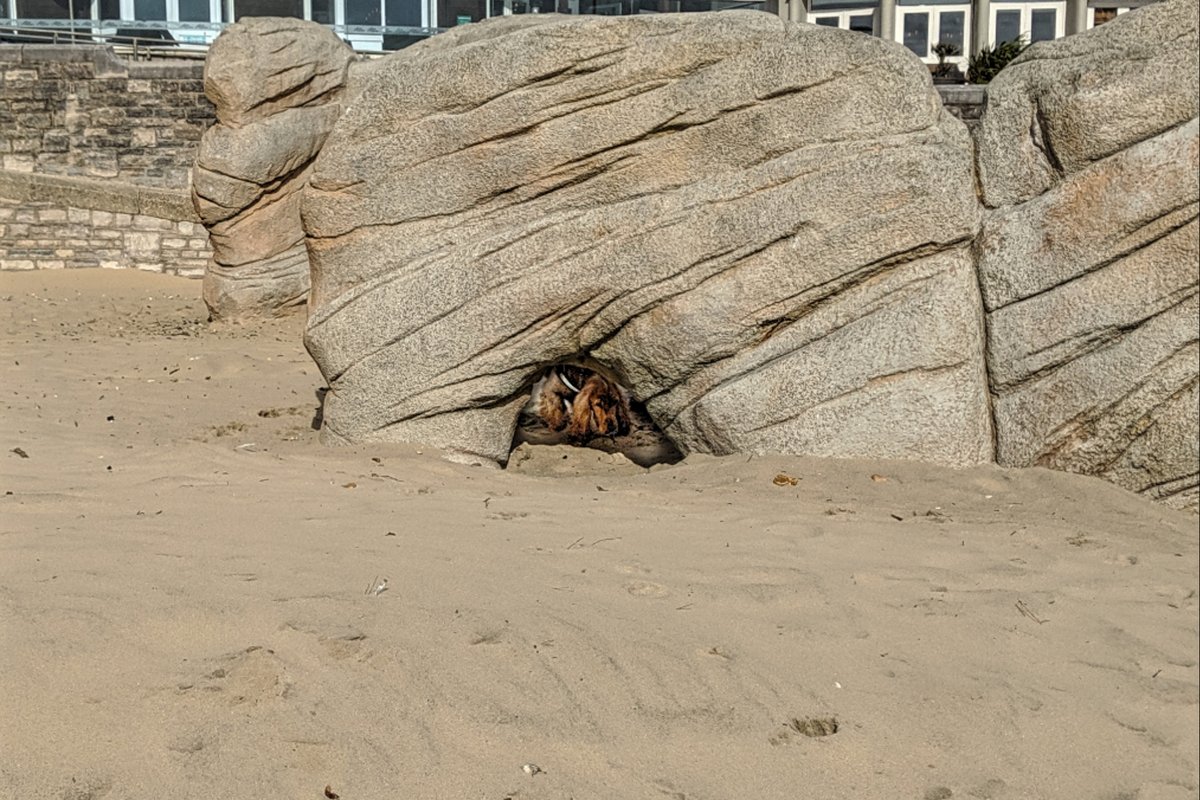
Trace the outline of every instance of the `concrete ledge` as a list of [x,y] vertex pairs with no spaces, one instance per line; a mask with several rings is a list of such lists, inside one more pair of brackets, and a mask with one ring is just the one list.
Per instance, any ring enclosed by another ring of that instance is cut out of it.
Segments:
[[69,63],[92,62],[98,76],[126,75],[130,65],[117,57],[111,47],[106,45],[30,44],[2,45],[3,55],[0,59],[6,63],[28,64],[47,63]]
[[168,61],[156,60],[149,62],[127,62],[127,68],[129,76],[136,79],[160,79],[201,80],[203,76],[204,60],[184,60]]
[[64,206],[119,213],[140,214],[175,221],[199,222],[188,190],[161,189],[141,186],[117,181],[67,176],[56,176],[0,170],[0,197],[21,202],[50,202]]
[[986,85],[974,84],[962,84],[958,85],[934,85],[945,104],[975,105],[982,105],[986,103],[987,89]]

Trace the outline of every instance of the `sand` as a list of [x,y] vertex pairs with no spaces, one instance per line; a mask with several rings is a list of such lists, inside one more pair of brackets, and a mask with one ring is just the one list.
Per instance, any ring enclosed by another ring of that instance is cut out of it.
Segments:
[[324,798],[519,798],[996,798],[1144,800],[1198,796],[1198,520],[1096,480],[1041,470],[945,469],[904,462],[698,456],[648,470],[597,450],[523,445],[507,471],[451,463],[420,445],[323,448],[313,427],[322,379],[301,345],[299,317],[239,329],[207,326],[196,282],[126,271],[0,273],[0,798]]

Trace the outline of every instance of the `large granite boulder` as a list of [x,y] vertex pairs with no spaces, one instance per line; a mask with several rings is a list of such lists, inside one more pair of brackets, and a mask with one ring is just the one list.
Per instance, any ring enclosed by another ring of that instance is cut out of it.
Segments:
[[193,172],[193,202],[209,232],[213,253],[204,281],[204,298],[214,318],[239,319],[275,313],[304,304],[309,286],[309,267],[299,213],[299,191],[307,181],[311,164],[341,112],[341,100],[355,53],[327,28],[300,20],[276,18],[247,18],[227,28],[212,45],[205,67],[205,92],[216,108],[217,123],[202,138]]
[[980,296],[970,248],[980,220],[965,126],[945,113],[925,68],[901,46],[855,33],[787,23],[755,11],[617,18],[552,17],[466,26],[384,61],[329,134],[303,196],[303,218],[313,265],[307,345],[329,382],[323,435],[332,441],[413,440],[504,460],[528,389],[550,363],[590,359],[614,372],[682,450],[717,453],[772,451],[919,459],[954,465],[992,458]]
[[991,207],[979,243],[979,271],[989,330],[988,358],[1000,464],[1014,466],[1036,465],[1096,475],[1180,507],[1197,507],[1198,431],[1200,235],[1198,228],[1200,150],[1197,9],[1196,0],[1171,0],[1124,15],[1086,34],[1033,46],[993,81],[980,131],[979,169],[984,199]]

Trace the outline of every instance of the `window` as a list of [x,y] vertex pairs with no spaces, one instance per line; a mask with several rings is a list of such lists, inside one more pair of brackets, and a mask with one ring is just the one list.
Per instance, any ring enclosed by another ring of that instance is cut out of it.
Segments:
[[80,19],[87,20],[91,18],[90,3],[86,0],[75,0],[68,6],[68,0],[17,0],[16,16],[28,19]]
[[377,26],[381,24],[381,6],[379,0],[345,0],[345,25],[364,25]]
[[421,9],[419,0],[384,0],[385,8],[385,24],[389,26],[406,26],[417,27],[421,25]]
[[996,44],[1003,42],[1010,42],[1021,36],[1021,12],[1013,10],[996,11]]
[[438,26],[443,27],[452,27],[458,24],[481,20],[486,17],[485,0],[438,0]]
[[235,8],[236,18],[269,16],[303,18],[303,5],[301,0],[235,0]]
[[927,57],[929,52],[929,15],[923,12],[918,13],[905,13],[903,21],[903,43],[914,53],[923,58]]
[[[851,8],[822,10],[807,13],[806,19],[809,23],[832,28],[836,28],[869,34],[873,33],[875,15],[873,9],[860,7]],[[812,0],[814,6],[817,6],[816,0]]]
[[134,0],[134,18],[141,21],[158,20],[167,20],[166,5],[166,0]]
[[1030,42],[1054,40],[1056,37],[1056,23],[1057,13],[1055,9],[1034,9],[1031,13],[1031,29]]
[[957,46],[960,54],[965,52],[964,40],[965,12],[961,11],[944,11],[939,15],[938,38],[936,44],[951,44]]
[[206,22],[210,20],[210,5],[209,0],[178,0],[178,15],[180,21],[187,21]]
[[334,23],[335,19],[333,5],[333,0],[311,0],[311,18],[313,22],[329,25]]
[[858,14],[849,16],[849,29],[858,32],[870,35],[873,33],[874,25],[874,15],[870,14]]

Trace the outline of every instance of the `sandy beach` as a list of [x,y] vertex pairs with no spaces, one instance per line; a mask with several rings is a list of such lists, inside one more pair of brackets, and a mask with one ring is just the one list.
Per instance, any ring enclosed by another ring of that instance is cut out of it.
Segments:
[[560,446],[520,446],[506,471],[452,462],[420,445],[324,448],[314,427],[322,378],[301,344],[301,315],[245,327],[209,326],[197,282],[131,271],[0,273],[0,797],[17,799],[284,798],[576,798],[778,798],[1186,800],[1198,793],[1198,519],[1089,478],[1040,470],[948,469],[895,461],[696,457],[647,470],[610,453]]

